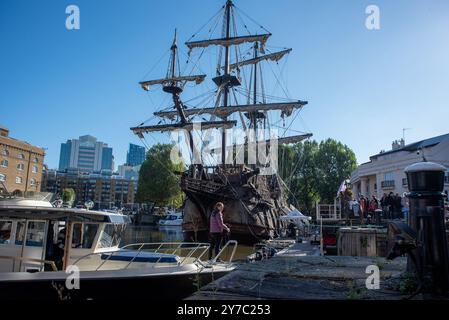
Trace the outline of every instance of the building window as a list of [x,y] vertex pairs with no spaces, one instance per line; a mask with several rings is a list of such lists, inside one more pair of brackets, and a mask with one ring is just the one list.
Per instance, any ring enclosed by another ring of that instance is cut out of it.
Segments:
[[39,161],[39,160],[36,156],[33,160],[34,163],[38,163]]
[[6,180],[6,175],[2,174],[0,174],[0,182],[5,182]]
[[35,186],[37,183],[36,179],[32,178],[30,181],[30,185],[33,186]]
[[387,172],[385,173],[384,174],[384,179],[381,183],[381,188],[386,189],[391,189],[395,187],[394,172]]
[[444,180],[446,184],[449,184],[449,170],[445,172],[445,176]]
[[2,155],[7,156],[9,155],[9,151],[5,149],[3,149],[1,153]]
[[23,163],[19,163],[17,166],[17,170],[23,171],[24,169],[24,164]]
[[18,158],[21,159],[25,159],[25,157],[23,153],[19,153],[21,154],[18,154]]
[[16,182],[17,184],[21,184],[23,180],[22,177],[17,176],[16,178]]
[[11,236],[12,225],[12,221],[0,221],[0,244],[10,244]]
[[384,175],[384,181],[394,181],[394,172],[386,172]]
[[37,166],[33,166],[32,168],[32,172],[35,173],[39,172],[38,171],[38,167]]
[[2,160],[0,163],[0,167],[8,167],[8,160],[4,160],[6,159]]

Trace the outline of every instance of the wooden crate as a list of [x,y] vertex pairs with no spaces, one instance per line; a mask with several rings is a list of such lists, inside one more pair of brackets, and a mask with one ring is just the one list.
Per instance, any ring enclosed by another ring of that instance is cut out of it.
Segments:
[[349,228],[344,227],[339,229],[337,239],[337,245],[338,255],[343,256],[361,256],[376,257],[374,256],[385,257],[387,254],[387,229],[365,228]]

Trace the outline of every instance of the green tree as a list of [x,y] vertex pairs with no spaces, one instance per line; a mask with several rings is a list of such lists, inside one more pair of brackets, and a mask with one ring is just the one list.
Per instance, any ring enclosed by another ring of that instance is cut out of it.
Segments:
[[351,172],[356,168],[356,160],[355,155],[352,150],[345,145],[332,139],[328,139],[318,144],[316,141],[310,140],[304,142],[291,145],[279,146],[279,173],[287,187],[288,200],[302,211],[311,214],[317,201],[329,203],[333,203],[335,197],[338,189],[342,181],[350,177]]
[[317,166],[315,159],[318,149],[318,143],[314,141],[307,141],[303,143],[298,143],[291,146],[281,146],[279,154],[279,167],[281,177],[289,190],[287,190],[289,202],[293,203],[300,210],[307,213],[312,213],[315,203],[319,198],[317,190],[318,177]]
[[72,207],[76,197],[76,193],[75,193],[74,189],[70,188],[65,188],[62,193],[62,199],[63,203],[71,207]]
[[355,170],[357,165],[355,154],[349,147],[333,139],[328,139],[321,142],[319,146],[319,150],[316,156],[316,161],[320,179],[317,185],[321,201],[329,203],[333,203],[340,185],[344,180],[350,178],[351,172]]
[[146,159],[142,165],[139,174],[138,185],[136,197],[137,202],[143,203],[146,202],[154,202],[157,206],[172,205],[179,207],[183,203],[184,196],[180,188],[180,179],[179,172],[183,172],[185,168],[182,163],[178,164],[172,162],[170,156],[173,144],[157,144],[147,152]]

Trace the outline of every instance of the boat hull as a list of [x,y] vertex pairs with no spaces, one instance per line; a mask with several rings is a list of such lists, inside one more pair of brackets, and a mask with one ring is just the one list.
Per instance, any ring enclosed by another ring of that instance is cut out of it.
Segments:
[[95,301],[128,300],[178,300],[186,298],[198,290],[203,286],[225,275],[231,271],[217,271],[217,272],[146,275],[131,277],[107,277],[83,278],[82,272],[80,279],[80,288],[70,290],[66,288],[65,284],[66,280],[59,277],[41,279],[37,278],[33,279],[18,279],[10,281],[0,281],[0,299],[17,301],[22,300],[45,301],[86,301],[91,300]]
[[[215,182],[200,180],[189,177],[184,177],[181,184],[183,191],[188,195],[184,207],[183,231],[185,241],[207,241],[208,235],[210,214],[217,202],[224,202],[223,221],[231,230],[230,239],[235,240],[242,244],[254,244],[263,240],[275,238],[280,234],[280,230],[287,227],[287,223],[278,218],[289,213],[291,209],[281,195],[280,186],[272,181],[278,181],[276,176],[253,176],[250,183],[241,183],[239,176],[229,174],[226,178],[227,183],[220,186]],[[215,183],[216,188],[212,189],[209,184]]]

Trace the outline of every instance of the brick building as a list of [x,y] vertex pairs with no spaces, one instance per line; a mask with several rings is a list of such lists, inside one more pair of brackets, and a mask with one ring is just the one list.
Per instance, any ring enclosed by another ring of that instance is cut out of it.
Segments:
[[45,155],[45,151],[41,148],[33,146],[26,142],[15,139],[9,136],[9,131],[7,128],[0,126],[0,191],[18,194],[22,194],[25,192],[35,192],[40,191],[42,178],[43,164]]
[[137,186],[136,181],[124,178],[110,173],[110,171],[101,172],[87,173],[77,169],[69,169],[61,171],[49,170],[45,172],[45,184],[43,191],[49,192],[60,195],[65,188],[72,188],[76,194],[75,204],[83,204],[87,201],[92,200],[95,204],[93,209],[109,209],[113,207],[122,207],[133,204]]

